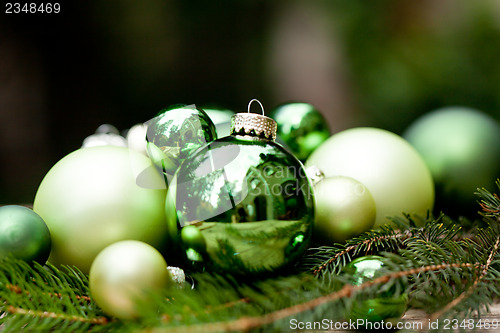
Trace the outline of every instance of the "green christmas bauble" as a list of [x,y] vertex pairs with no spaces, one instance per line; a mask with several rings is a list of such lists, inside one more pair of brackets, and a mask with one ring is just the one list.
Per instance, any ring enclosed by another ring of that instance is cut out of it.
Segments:
[[203,110],[191,105],[175,105],[164,109],[154,118],[147,122],[147,133],[146,137],[148,154],[155,164],[162,169],[168,175],[173,175],[179,165],[189,156],[200,147],[204,146],[217,138],[215,126],[207,114]]
[[353,128],[334,134],[317,149],[311,155],[306,162],[306,167],[316,166],[324,173],[325,177],[342,176],[350,177],[360,182],[367,187],[374,199],[376,208],[376,214],[375,227],[388,223],[388,217],[399,216],[403,213],[426,216],[427,212],[433,208],[434,200],[434,183],[430,172],[425,162],[419,154],[406,140],[395,134],[385,130],[374,128]]
[[89,275],[89,288],[95,302],[109,315],[124,319],[132,319],[138,316],[140,312],[137,305],[141,302],[147,302],[149,293],[160,291],[172,284],[170,274],[167,269],[167,264],[161,254],[154,247],[139,241],[128,240],[115,243],[102,250],[96,257],[92,264]]
[[69,154],[54,165],[45,176],[39,187],[34,200],[34,211],[44,219],[52,235],[52,249],[49,261],[57,265],[61,264],[74,265],[87,273],[96,255],[107,246],[115,242],[128,239],[140,240],[159,248],[165,246],[166,230],[164,207],[166,192],[163,177],[156,169],[145,155],[126,148],[109,146],[80,149]]
[[[374,298],[360,299],[356,299],[348,310],[346,316],[350,320],[358,322],[362,321],[363,323],[372,322],[370,323],[400,319],[406,311],[408,302],[408,296],[405,292],[395,297],[394,290],[389,290],[381,292]],[[379,256],[371,255],[372,256],[359,257],[344,267],[343,274],[348,274],[350,283],[357,286],[381,276],[381,271],[384,266],[384,258]]]
[[312,104],[301,102],[294,102],[281,104],[272,111],[271,117],[275,119],[277,123],[277,133],[278,139],[284,143],[299,160],[306,160],[309,155],[327,139],[330,137],[330,130],[328,124],[320,112]]
[[474,193],[479,188],[485,187],[491,191],[494,190],[495,180],[500,177],[500,126],[496,120],[481,112],[473,109],[462,107],[448,107],[433,111],[416,120],[402,135],[415,147],[429,167],[436,185],[436,208],[454,214],[462,214],[471,215],[476,213],[477,209],[476,199]]
[[184,161],[175,174],[167,195],[166,210],[169,227],[173,233],[177,228],[180,235],[177,239],[187,261],[195,267],[244,275],[271,272],[295,262],[304,251],[311,236],[314,218],[312,189],[302,165],[295,157],[273,141],[272,119],[260,115],[240,113],[234,116],[232,135],[212,142]]
[[341,176],[326,178],[314,185],[315,211],[315,220],[313,237],[321,243],[330,244],[337,242],[343,242],[372,228],[376,217],[376,212],[375,203],[371,194],[365,186],[353,178]]
[[227,109],[214,107],[201,107],[208,115],[214,124],[216,128],[217,136],[219,138],[225,137],[230,135],[231,118],[234,115],[233,111]]
[[43,265],[45,264],[50,252],[51,246],[51,236],[48,228],[43,219],[32,210],[26,207],[15,205],[0,206],[0,260],[10,255],[15,258],[23,260],[29,263],[35,261]]

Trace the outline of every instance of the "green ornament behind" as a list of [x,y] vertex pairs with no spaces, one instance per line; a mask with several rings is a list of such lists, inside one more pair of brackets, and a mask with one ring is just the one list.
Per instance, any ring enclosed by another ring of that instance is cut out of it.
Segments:
[[182,161],[192,154],[193,152],[217,138],[215,126],[210,118],[203,110],[191,105],[173,105],[160,111],[158,115],[147,123],[147,152],[154,164],[161,168],[166,175],[173,175]]
[[301,161],[305,161],[310,154],[326,140],[330,137],[330,130],[327,122],[321,113],[311,104],[302,102],[282,103],[271,112],[271,117],[275,119],[277,123],[277,131],[278,141],[283,144]]

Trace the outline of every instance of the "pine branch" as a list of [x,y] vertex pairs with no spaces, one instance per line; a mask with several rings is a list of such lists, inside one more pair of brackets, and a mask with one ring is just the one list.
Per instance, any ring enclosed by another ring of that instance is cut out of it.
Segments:
[[[390,251],[395,252],[407,246],[406,243],[416,239],[440,241],[458,238],[461,228],[441,214],[436,220],[431,216],[427,216],[426,220],[420,219],[416,221],[408,215],[403,218],[392,218],[393,225],[387,225],[381,226],[379,230],[373,230],[347,241],[346,244],[336,244],[333,246],[326,246],[315,248],[311,248],[299,265],[312,271],[314,275],[320,276],[324,274],[338,274],[343,266],[350,262],[354,257],[376,253],[383,251],[387,252]],[[415,225],[425,225],[419,229]],[[399,229],[394,229],[395,225]]]
[[378,232],[373,238],[373,236],[368,239],[366,239],[360,243],[348,246],[343,250],[339,252],[334,256],[324,263],[319,267],[313,271],[313,275],[318,275],[322,271],[329,265],[330,265],[335,261],[339,259],[339,257],[344,256],[350,252],[357,254],[363,253],[365,254],[369,253],[373,246],[374,247],[378,248],[382,247],[386,248],[388,246],[381,246],[381,243],[392,241],[400,242],[405,239],[410,238],[413,232],[407,230],[400,232],[394,232],[388,235],[378,235]]
[[489,256],[486,263],[483,267],[481,273],[473,282],[471,287],[462,293],[456,298],[439,311],[431,315],[429,319],[434,320],[441,317],[446,313],[455,307],[466,298],[471,296],[475,292],[478,285],[486,276],[491,265],[494,255],[497,254],[500,243],[500,238],[497,239]]
[[404,231],[394,230],[390,225],[382,226],[380,230],[373,230],[350,240],[343,244],[336,244],[333,246],[325,246],[314,248],[310,248],[300,263],[301,268],[312,271],[314,275],[319,276],[326,274],[338,274],[343,266],[350,262],[353,258],[357,256],[370,254],[372,252],[376,253],[381,250],[395,250],[403,246],[404,241],[412,236],[414,230],[402,230]]
[[0,268],[0,310],[3,314],[0,318],[0,323],[5,331],[17,331],[22,327],[23,329],[52,330],[58,327],[65,328],[71,327],[71,331],[86,331],[96,325],[104,326],[109,322],[98,309],[91,299],[89,293],[87,276],[75,269],[67,268],[67,272],[63,272],[49,264],[43,267],[38,264],[31,266],[22,261],[6,258],[1,261]]
[[[480,200],[479,204],[482,209],[483,210],[479,213],[490,222],[490,226],[491,225],[495,224],[491,222],[496,222],[496,223],[500,222],[500,198],[497,193],[491,193],[487,190],[485,188],[477,189],[476,195],[480,196]],[[500,179],[498,179],[496,183],[497,188],[500,190]]]
[[275,311],[258,316],[253,317],[245,316],[231,320],[197,324],[196,325],[174,326],[151,328],[143,330],[143,332],[159,333],[162,332],[214,332],[237,331],[248,331],[275,323],[287,318],[301,314],[310,313],[322,306],[326,304],[338,301],[344,298],[348,298],[366,289],[408,276],[416,276],[422,273],[433,271],[441,271],[456,268],[473,268],[477,266],[469,263],[456,263],[452,264],[431,265],[387,274],[375,279],[356,286],[356,285],[345,284],[340,290],[300,303]]

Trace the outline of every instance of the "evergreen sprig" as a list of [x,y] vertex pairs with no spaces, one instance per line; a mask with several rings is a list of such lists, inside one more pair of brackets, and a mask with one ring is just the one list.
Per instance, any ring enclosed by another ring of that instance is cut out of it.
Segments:
[[[404,293],[409,295],[410,307],[424,309],[430,318],[469,318],[473,315],[482,316],[500,292],[497,282],[500,277],[500,230],[500,197],[481,188],[478,192],[483,225],[467,228],[444,215],[423,218],[406,216],[393,219],[393,223],[359,236],[343,244],[310,248],[302,260],[289,275],[276,276],[250,281],[239,277],[205,273],[192,273],[190,281],[194,282],[183,288],[165,290],[162,294],[151,295],[153,301],[140,305],[141,315],[137,320],[123,321],[106,316],[93,301],[89,291],[87,276],[74,268],[33,265],[9,258],[0,261],[0,330],[16,332],[22,329],[61,331],[110,331],[115,329],[150,332],[195,332],[248,331],[261,328],[283,330],[289,329],[291,320],[314,322],[326,318],[339,322],[356,299],[375,297],[382,292],[392,292],[395,296]],[[349,276],[341,269],[356,257],[375,253],[386,258],[386,264],[378,278],[359,285],[349,284]]]

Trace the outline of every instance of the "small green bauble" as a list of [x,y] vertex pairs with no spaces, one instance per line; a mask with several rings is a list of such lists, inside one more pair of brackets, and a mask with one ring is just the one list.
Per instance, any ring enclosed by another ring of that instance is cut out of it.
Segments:
[[[380,293],[375,298],[359,300],[354,302],[346,315],[347,319],[358,322],[361,320],[365,323],[372,323],[384,321],[392,321],[400,319],[407,309],[408,295],[404,293],[396,297],[391,289]],[[372,255],[357,258],[347,265],[343,270],[343,274],[349,274],[351,284],[358,286],[366,282],[371,281],[381,276],[381,271],[384,266],[384,258],[379,256]]]
[[295,102],[293,103],[286,103],[279,106],[272,110],[271,117],[275,119],[278,125],[277,130],[278,140],[282,141],[295,155],[299,159],[303,161],[322,143],[330,137],[330,130],[326,121],[320,112],[312,105],[308,103]]
[[294,156],[274,142],[275,124],[271,118],[251,113],[239,113],[234,116],[231,136],[219,139],[199,150],[179,167],[172,181],[167,195],[166,212],[170,231],[178,228],[180,247],[188,262],[203,269],[226,272],[238,275],[249,275],[273,272],[296,261],[305,250],[312,233],[314,216],[312,190],[302,165]]
[[164,109],[154,118],[147,122],[147,133],[146,137],[148,154],[152,161],[168,175],[173,175],[180,163],[200,147],[204,146],[217,138],[215,126],[210,118],[203,110],[190,105],[175,105]]
[[353,178],[340,176],[325,178],[314,185],[315,211],[314,238],[322,243],[329,244],[336,242],[343,242],[366,231],[370,230],[375,221],[376,215],[376,210],[375,203],[371,194],[365,186]]
[[36,261],[41,264],[45,264],[50,253],[51,245],[51,238],[49,230],[43,219],[33,211],[26,207],[16,205],[0,206],[0,259],[10,255],[17,259],[21,259],[29,263]]

